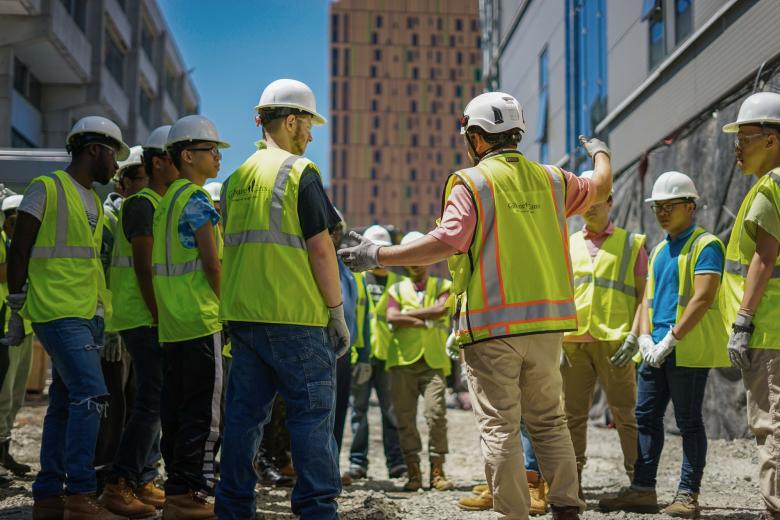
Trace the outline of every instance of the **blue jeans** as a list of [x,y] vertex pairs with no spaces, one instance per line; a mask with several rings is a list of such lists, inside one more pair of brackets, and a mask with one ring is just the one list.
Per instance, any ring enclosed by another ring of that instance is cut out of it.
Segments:
[[389,373],[385,370],[385,362],[372,357],[372,375],[369,381],[361,385],[352,385],[350,400],[352,411],[351,419],[352,443],[350,449],[350,464],[368,469],[369,430],[368,417],[369,400],[372,388],[376,391],[380,407],[382,419],[382,431],[384,452],[388,471],[396,467],[406,466],[400,446],[397,420],[393,410]]
[[49,402],[43,425],[40,456],[41,469],[33,485],[33,498],[37,500],[60,495],[65,491],[75,494],[95,493],[96,489],[96,476],[93,463],[100,419],[105,409],[105,400],[108,395],[101,370],[100,353],[103,343],[104,325],[103,318],[96,316],[90,320],[79,318],[65,318],[43,323],[33,323],[33,329],[52,361],[52,382],[49,392]]
[[269,421],[274,398],[278,391],[285,400],[293,463],[297,473],[297,481],[291,496],[292,512],[304,519],[338,519],[336,499],[341,490],[336,444],[333,433],[335,397],[335,354],[323,328],[292,325],[230,322],[233,359],[227,393],[221,463],[221,478],[216,491],[216,513],[220,520],[237,519],[253,519],[255,515],[255,487],[257,480],[252,463],[260,442],[264,424]]
[[638,486],[655,487],[657,470],[664,442],[664,427],[663,422],[666,409],[670,400],[673,404],[676,423],[682,435],[683,445],[683,458],[679,486],[680,491],[698,493],[706,462],[707,440],[702,415],[703,400],[709,369],[704,368],[677,367],[674,351],[664,362],[660,368],[653,368],[642,362],[638,371],[638,380],[636,414],[638,433],[638,455],[633,483]]
[[136,391],[132,409],[122,435],[113,465],[113,472],[126,480],[132,485],[143,485],[155,479],[158,474],[155,464],[161,458],[160,449],[160,433],[161,427],[160,416],[163,379],[163,353],[158,340],[157,327],[140,327],[133,329],[122,331],[121,335],[132,361]]
[[533,471],[539,474],[541,474],[540,470],[533,446],[532,444],[530,435],[526,428],[525,423],[521,421],[521,439],[524,455],[524,465],[526,471]]

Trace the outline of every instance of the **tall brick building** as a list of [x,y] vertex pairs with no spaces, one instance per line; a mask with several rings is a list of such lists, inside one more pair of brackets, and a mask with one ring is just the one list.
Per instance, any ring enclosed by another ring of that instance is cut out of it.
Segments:
[[376,223],[394,225],[404,231],[429,229],[439,215],[443,185],[448,172],[468,165],[468,158],[459,133],[458,120],[466,103],[483,89],[478,0],[339,0],[330,5],[331,114],[329,122],[331,139],[331,172],[330,189],[333,202],[344,211],[350,226],[357,227]]

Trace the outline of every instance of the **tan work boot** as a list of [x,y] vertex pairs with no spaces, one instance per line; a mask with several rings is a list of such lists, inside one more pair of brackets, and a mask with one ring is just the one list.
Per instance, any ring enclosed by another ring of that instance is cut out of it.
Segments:
[[489,510],[493,508],[493,497],[489,490],[487,490],[477,496],[473,495],[467,496],[460,498],[457,505],[461,509],[469,511],[476,511]]
[[114,514],[99,503],[95,494],[74,494],[74,495],[65,495],[64,506],[63,520],[127,520],[127,517]]
[[145,484],[134,488],[134,493],[139,500],[145,504],[151,505],[158,509],[162,509],[165,501],[165,492],[155,484],[154,481],[150,481]]
[[59,495],[37,500],[34,501],[32,511],[32,520],[61,520],[63,519],[65,504],[65,499],[63,495]]
[[547,513],[547,492],[546,483],[539,473],[535,471],[526,471],[530,498],[530,504],[529,513],[532,515],[541,515]]
[[599,509],[604,512],[616,511],[620,510],[624,511],[640,513],[657,513],[659,508],[655,489],[639,488],[633,486],[623,487],[616,496],[602,499],[599,502]]
[[407,461],[407,469],[408,479],[403,488],[404,491],[415,492],[422,488],[422,477],[419,462]]
[[693,493],[678,491],[672,503],[661,511],[664,513],[674,517],[694,519],[699,517],[701,512],[698,502],[698,493]]
[[164,520],[216,520],[216,516],[214,512],[214,505],[208,502],[203,494],[190,491],[189,493],[181,495],[167,495],[166,497],[162,515]]
[[490,490],[489,485],[487,484],[478,484],[480,485],[476,485],[471,489],[472,493],[476,495],[480,495],[485,492],[489,492]]
[[430,487],[439,491],[445,491],[454,489],[454,485],[451,481],[447,480],[443,467],[444,461],[443,457],[430,458]]
[[113,513],[129,518],[143,518],[151,516],[156,513],[156,508],[141,501],[137,498],[132,489],[123,478],[119,478],[117,483],[113,483],[107,482],[101,495],[98,500],[100,504]]

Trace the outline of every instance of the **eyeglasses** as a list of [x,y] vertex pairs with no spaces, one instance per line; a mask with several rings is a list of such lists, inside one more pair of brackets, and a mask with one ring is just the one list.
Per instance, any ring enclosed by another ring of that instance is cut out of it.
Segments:
[[679,201],[675,202],[663,204],[659,204],[655,203],[650,206],[656,214],[670,214],[675,206],[682,204],[687,204],[691,201]]
[[758,138],[765,137],[769,134],[763,133],[754,134],[750,135],[736,136],[735,141],[735,148],[743,148],[747,144]]
[[221,157],[221,153],[217,147],[215,146],[216,147],[200,148],[189,148],[186,150],[191,151],[199,151],[210,152],[212,156],[217,157],[217,158]]
[[116,149],[110,146],[103,143],[97,142],[93,144],[96,144],[108,150],[111,156],[114,161],[116,159],[117,151]]

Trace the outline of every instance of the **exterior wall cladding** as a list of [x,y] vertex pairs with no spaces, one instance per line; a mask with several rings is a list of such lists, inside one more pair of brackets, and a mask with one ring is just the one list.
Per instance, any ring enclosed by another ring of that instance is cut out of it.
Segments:
[[481,44],[477,0],[339,0],[330,6],[330,41],[331,95],[330,99],[331,165],[330,193],[333,201],[345,214],[350,226],[361,227],[376,223],[395,226],[402,231],[431,229],[440,214],[442,188],[448,173],[469,164],[459,131],[458,120],[466,103],[483,90]]

